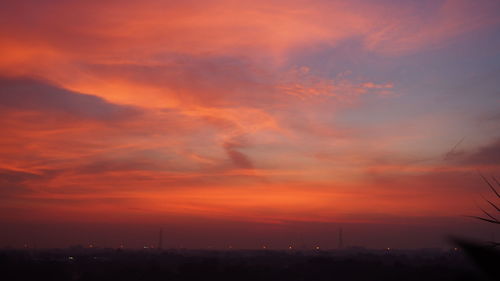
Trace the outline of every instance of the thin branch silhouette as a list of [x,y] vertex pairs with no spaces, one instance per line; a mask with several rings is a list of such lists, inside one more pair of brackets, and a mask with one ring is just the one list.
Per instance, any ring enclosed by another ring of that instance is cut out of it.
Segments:
[[[489,212],[479,206],[477,207],[482,211],[485,216],[486,217],[480,216],[467,216],[477,219],[490,223],[496,224],[500,224],[500,220],[498,219],[493,215]],[[484,176],[478,171],[478,173],[482,179],[496,196],[498,198],[500,198],[500,195],[496,189],[493,183]],[[500,212],[500,208],[493,202],[489,200],[483,196],[481,196],[486,202],[498,212]],[[496,184],[499,189],[500,187],[500,183],[493,175],[492,178],[491,176],[492,180]],[[499,245],[499,243],[493,243],[491,244],[495,247]]]
[[[480,173],[479,174],[485,182],[496,195],[498,199],[499,197],[500,199],[500,195],[489,181]],[[500,187],[500,184],[496,180],[493,176],[493,178],[497,183]]]

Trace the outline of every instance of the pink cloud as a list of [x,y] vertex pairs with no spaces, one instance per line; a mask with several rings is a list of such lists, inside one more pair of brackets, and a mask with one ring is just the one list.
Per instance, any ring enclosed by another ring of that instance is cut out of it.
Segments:
[[[0,28],[0,68],[2,92],[0,99],[0,120],[3,136],[0,140],[2,190],[9,208],[31,210],[46,218],[56,214],[69,218],[74,214],[89,219],[102,212],[116,217],[129,214],[190,215],[270,222],[355,220],[370,221],[360,215],[383,209],[384,215],[403,214],[415,217],[434,214],[450,215],[457,210],[466,210],[466,184],[444,205],[439,202],[451,191],[454,176],[478,167],[455,165],[444,172],[436,162],[414,164],[408,161],[407,142],[440,130],[433,119],[382,121],[360,133],[355,125],[339,126],[338,114],[341,109],[354,108],[366,99],[398,95],[398,81],[347,71],[320,70],[320,63],[294,65],[296,57],[320,47],[333,48],[349,40],[357,40],[362,54],[399,56],[445,45],[498,20],[489,9],[490,2],[434,2],[426,14],[409,4],[380,5],[374,2],[318,1],[152,1],[143,1],[59,1],[52,5],[39,1],[2,3],[0,15],[6,24]],[[484,160],[480,153],[470,160],[476,164]],[[397,176],[412,177],[412,183],[401,182]],[[87,211],[86,199],[96,210]],[[8,185],[16,187],[17,193],[6,190]],[[434,183],[439,197],[432,197]],[[432,152],[422,149],[424,156],[432,156]]]

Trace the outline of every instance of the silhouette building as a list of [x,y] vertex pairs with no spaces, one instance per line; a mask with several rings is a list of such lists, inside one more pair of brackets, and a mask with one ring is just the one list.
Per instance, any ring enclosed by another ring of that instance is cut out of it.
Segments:
[[163,245],[162,246],[163,242],[163,230],[164,229],[160,228],[159,235],[158,245],[158,249],[161,250]]
[[343,247],[343,229],[341,228],[339,229],[338,238],[338,249],[342,249]]

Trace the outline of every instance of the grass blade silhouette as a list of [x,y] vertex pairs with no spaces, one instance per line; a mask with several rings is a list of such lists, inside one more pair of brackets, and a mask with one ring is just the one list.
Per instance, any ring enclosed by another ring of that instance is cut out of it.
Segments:
[[[479,174],[481,177],[494,193],[496,194],[497,198],[500,198],[500,195],[489,181],[480,173]],[[496,179],[495,180],[496,182]],[[497,183],[498,185],[498,182]]]
[[499,212],[500,212],[500,208],[497,206],[492,202],[486,199],[485,200],[492,206]]
[[487,219],[482,217],[476,216],[467,216],[469,217],[479,219],[487,222],[496,224],[500,224],[500,221],[490,220],[492,219]]
[[480,207],[478,208],[487,216],[493,220],[498,221],[498,219],[491,215],[486,211]]

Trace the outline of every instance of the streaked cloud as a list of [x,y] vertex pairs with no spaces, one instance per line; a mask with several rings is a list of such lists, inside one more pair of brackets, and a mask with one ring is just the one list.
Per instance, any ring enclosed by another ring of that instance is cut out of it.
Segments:
[[[497,69],[500,25],[498,1],[309,1],[302,0],[242,1],[221,0],[191,1],[148,0],[144,1],[6,1],[0,3],[0,128],[0,198],[4,210],[16,210],[13,215],[1,215],[1,220],[77,220],[88,221],[100,215],[104,221],[126,217],[151,222],[157,220],[173,221],[187,217],[270,224],[317,223],[392,223],[395,217],[448,217],[471,211],[469,201],[476,168],[490,174],[498,173],[498,127],[494,117],[483,123],[484,116],[499,110]],[[465,134],[466,140],[444,157]]]

